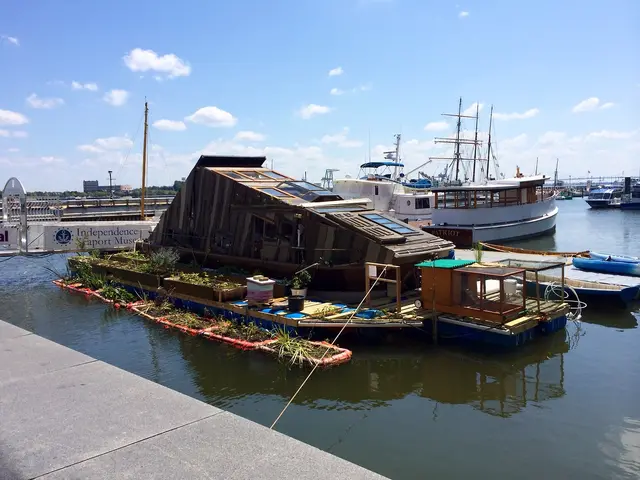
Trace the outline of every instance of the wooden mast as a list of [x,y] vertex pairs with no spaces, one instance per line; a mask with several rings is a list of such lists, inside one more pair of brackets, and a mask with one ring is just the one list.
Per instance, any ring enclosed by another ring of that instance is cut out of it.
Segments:
[[474,145],[473,162],[473,166],[472,181],[475,182],[476,180],[476,162],[477,158],[478,136],[478,127],[479,107],[479,103],[476,102],[476,111],[475,132]]
[[489,173],[491,158],[491,136],[492,124],[493,104],[491,107],[489,124],[488,137],[487,161],[487,167],[486,178],[488,181],[489,177]]
[[145,100],[144,123],[143,152],[142,155],[142,181],[140,202],[141,214],[141,220],[145,220],[145,200],[146,180],[147,158],[147,148],[148,126],[148,104]]

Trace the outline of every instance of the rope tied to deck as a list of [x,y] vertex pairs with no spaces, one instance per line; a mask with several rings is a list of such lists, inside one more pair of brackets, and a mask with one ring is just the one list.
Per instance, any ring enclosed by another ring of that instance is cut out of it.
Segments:
[[340,336],[360,309],[380,279],[385,273],[387,269],[386,265],[377,277],[356,308],[337,334],[324,353],[317,363],[316,362],[312,369],[280,413],[269,428],[273,429],[276,424],[308,381],[327,354],[334,346]]

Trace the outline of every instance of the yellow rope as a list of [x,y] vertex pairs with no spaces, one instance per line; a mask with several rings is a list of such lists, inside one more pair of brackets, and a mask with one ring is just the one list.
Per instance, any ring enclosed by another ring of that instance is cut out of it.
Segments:
[[371,292],[387,269],[387,266],[385,266],[365,295],[357,307],[338,333],[318,362],[316,362],[310,373],[308,375],[294,394],[274,421],[269,429],[273,429],[276,424],[299,393],[315,371],[329,351],[332,349],[339,337],[351,321],[352,319],[359,310]]

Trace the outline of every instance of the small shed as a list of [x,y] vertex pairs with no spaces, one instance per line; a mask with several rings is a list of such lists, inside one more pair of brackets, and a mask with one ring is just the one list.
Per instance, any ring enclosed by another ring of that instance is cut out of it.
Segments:
[[503,324],[526,310],[526,292],[524,288],[526,269],[503,266],[485,266],[469,260],[438,259],[417,264],[421,271],[421,280],[422,290],[420,306],[426,309],[467,317],[471,317]]

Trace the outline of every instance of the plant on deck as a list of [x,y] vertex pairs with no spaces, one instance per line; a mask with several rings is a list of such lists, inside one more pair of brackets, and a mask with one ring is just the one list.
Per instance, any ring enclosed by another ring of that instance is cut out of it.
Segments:
[[89,288],[93,290],[99,290],[105,287],[107,281],[105,276],[94,272],[90,264],[85,262],[81,262],[76,265],[75,277],[79,283],[80,283],[85,287]]
[[192,284],[206,286],[221,290],[229,290],[243,286],[240,283],[234,282],[224,278],[220,275],[212,275],[206,272],[196,273],[192,273],[180,272],[178,277],[180,281]]
[[[149,257],[137,250],[128,250],[126,251],[119,252],[111,256],[114,256],[122,258],[138,261],[148,261]],[[106,258],[112,258],[111,257]]]
[[477,263],[481,263],[483,255],[483,248],[481,243],[480,242],[476,242],[474,246],[474,254],[475,260]]
[[312,279],[311,275],[308,270],[304,270],[295,274],[292,278],[289,286],[293,289],[304,289],[310,284]]
[[143,273],[147,273],[161,276],[169,274],[174,272],[179,259],[179,255],[174,249],[168,248],[162,248],[151,253],[149,257],[149,261],[143,264],[138,265],[138,270]]

